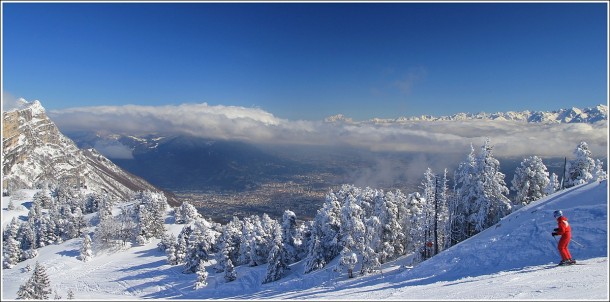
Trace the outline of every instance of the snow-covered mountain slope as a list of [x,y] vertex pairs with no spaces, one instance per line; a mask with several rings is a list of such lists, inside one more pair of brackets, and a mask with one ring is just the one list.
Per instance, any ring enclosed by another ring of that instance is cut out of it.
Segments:
[[[384,264],[382,273],[348,279],[345,273],[333,271],[336,259],[326,268],[309,274],[303,274],[303,262],[294,263],[285,277],[278,281],[261,285],[267,267],[237,267],[237,280],[226,284],[222,274],[213,273],[210,263],[207,287],[197,290],[192,289],[197,276],[193,274],[182,274],[182,266],[167,265],[165,254],[156,248],[157,239],[146,245],[111,253],[98,253],[91,261],[83,263],[77,259],[82,239],[72,239],[61,244],[42,247],[37,257],[17,264],[14,268],[2,271],[2,299],[14,299],[19,286],[31,276],[31,272],[22,272],[24,267],[37,261],[46,267],[53,289],[65,298],[68,290],[72,290],[77,300],[100,299],[106,300],[121,299],[250,299],[381,300],[513,299],[608,300],[608,183],[604,181],[582,185],[558,192],[521,209],[506,217],[497,225],[412,268],[404,266],[411,260],[409,256]],[[572,254],[579,264],[563,267],[554,266],[559,259],[551,231],[557,226],[551,212],[561,208],[572,226],[574,240],[570,247]],[[5,211],[10,198],[2,198],[3,220],[13,215],[25,215],[26,211]],[[177,234],[183,225],[171,224],[172,219],[168,217],[168,230]],[[33,191],[14,201],[28,206]]]
[[[44,182],[55,182],[62,181],[88,188],[100,192],[105,191],[119,198],[126,199],[132,191],[147,190],[160,191],[144,180],[123,170],[93,149],[80,150],[70,139],[63,135],[52,121],[48,118],[42,105],[37,101],[29,103],[22,99],[22,106],[9,111],[3,112],[3,130],[2,155],[3,189],[32,188]],[[176,202],[172,196],[167,196],[169,201]]]
[[[401,117],[394,119],[387,119],[375,118],[361,122],[367,124],[380,124],[403,123],[411,121],[447,121],[470,120],[497,120],[518,121],[534,123],[594,123],[608,119],[608,105],[601,104],[594,107],[580,109],[575,107],[567,109],[562,109],[551,111],[514,111],[490,113],[481,112],[477,113],[459,113],[447,116],[442,116],[438,117],[429,115],[406,117]],[[339,122],[344,123],[355,123],[352,119],[340,114],[325,118],[325,122],[335,123]]]

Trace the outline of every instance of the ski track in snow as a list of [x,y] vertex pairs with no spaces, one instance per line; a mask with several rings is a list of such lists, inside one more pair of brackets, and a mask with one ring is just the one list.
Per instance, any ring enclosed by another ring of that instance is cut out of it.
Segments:
[[[116,251],[96,253],[89,263],[78,260],[82,239],[72,239],[61,244],[42,247],[37,257],[17,264],[13,269],[2,269],[2,300],[15,299],[18,287],[30,277],[32,273],[21,271],[28,263],[33,267],[36,260],[47,268],[52,288],[65,298],[69,289],[73,290],[76,300],[191,299],[227,299],[248,300],[252,299],[329,300],[387,300],[500,299],[523,300],[547,299],[588,300],[608,300],[608,284],[607,181],[580,186],[562,191],[526,206],[503,218],[500,223],[414,267],[405,269],[403,265],[411,263],[408,255],[382,266],[382,272],[348,279],[345,272],[334,272],[337,259],[321,270],[303,274],[303,262],[292,264],[285,278],[268,284],[261,284],[267,265],[254,267],[242,266],[236,267],[238,280],[226,283],[223,273],[216,273],[209,269],[208,286],[199,290],[193,290],[196,274],[182,274],[183,265],[171,266],[167,264],[165,254],[157,249],[155,240],[143,246],[135,246]],[[570,243],[570,250],[580,265],[553,267],[559,259],[555,241],[550,234],[557,225],[551,213],[556,209],[562,209],[572,225],[573,239],[581,245]],[[2,198],[4,224],[14,216],[27,215],[27,210],[6,212],[7,198]],[[167,225],[170,231],[177,234],[182,225]],[[30,202],[26,196],[22,203]],[[29,191],[30,199],[34,191]]]

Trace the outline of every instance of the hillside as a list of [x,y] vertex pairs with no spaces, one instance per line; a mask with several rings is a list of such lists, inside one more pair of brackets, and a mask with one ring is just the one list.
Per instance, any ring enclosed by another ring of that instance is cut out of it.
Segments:
[[[36,101],[30,103],[21,99],[21,106],[3,113],[2,169],[3,175],[3,190],[10,191],[21,188],[34,188],[46,183],[66,183],[75,186],[88,188],[100,192],[104,191],[118,198],[125,199],[134,191],[150,190],[159,191],[155,187],[143,179],[132,174],[120,168],[94,149],[79,149],[73,141],[61,133],[53,121],[49,118],[40,102]],[[166,193],[167,198],[174,204],[178,203],[172,194]]]
[[[192,289],[196,274],[181,274],[182,266],[168,266],[164,253],[156,249],[157,239],[146,245],[115,252],[98,254],[91,261],[84,263],[77,259],[82,239],[72,239],[61,244],[40,248],[38,257],[20,263],[12,269],[2,271],[2,299],[15,299],[17,289],[32,274],[22,272],[22,268],[37,261],[46,266],[53,287],[63,297],[70,288],[78,299],[297,299],[344,299],[348,300],[385,299],[413,300],[432,299],[554,299],[608,300],[608,220],[607,216],[608,185],[605,181],[586,184],[555,193],[531,204],[505,217],[500,223],[412,268],[405,265],[411,261],[407,256],[383,265],[383,273],[348,280],[344,273],[332,271],[336,258],[326,269],[303,275],[302,261],[291,265],[289,274],[279,281],[261,285],[266,267],[237,267],[238,279],[226,284],[221,274],[216,274],[209,268],[208,287],[196,291]],[[557,226],[551,212],[561,208],[572,224],[574,241],[569,247],[581,266],[555,267],[558,257],[555,240],[549,233]],[[4,223],[17,215],[26,215],[27,211],[5,211],[10,198],[2,198],[2,216]],[[27,206],[34,191],[25,191],[22,197],[13,201]],[[169,216],[166,225],[171,232],[178,233],[182,226],[173,224]]]

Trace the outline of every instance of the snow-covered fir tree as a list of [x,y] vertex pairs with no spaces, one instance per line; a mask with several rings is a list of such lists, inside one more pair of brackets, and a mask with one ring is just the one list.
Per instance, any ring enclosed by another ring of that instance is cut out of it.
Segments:
[[607,179],[607,174],[604,170],[603,167],[603,163],[601,160],[597,159],[595,163],[595,167],[592,172],[593,180],[597,181],[601,181]]
[[42,208],[44,208],[49,209],[53,207],[54,203],[48,190],[40,190],[35,193],[32,198],[33,203],[38,205]]
[[103,214],[104,210],[100,209],[99,215],[100,220],[96,228],[92,238],[93,244],[94,249],[99,249],[111,246],[114,244],[115,240],[119,240],[120,234],[123,230],[120,224],[117,219],[110,214],[109,215]]
[[592,173],[596,165],[588,146],[587,142],[580,142],[574,151],[573,150],[574,159],[568,162],[566,168],[567,172],[565,184],[565,187],[570,187],[588,182],[589,180],[593,179]]
[[404,243],[406,238],[402,227],[399,220],[399,208],[398,201],[393,192],[388,192],[387,196],[380,190],[376,190],[374,200],[375,207],[374,214],[379,220],[380,226],[380,234],[379,261],[384,263],[404,253]]
[[352,254],[358,255],[362,255],[365,248],[364,241],[366,229],[363,220],[364,212],[357,199],[359,189],[352,186],[343,186],[339,193],[339,195],[343,197],[343,201],[341,209],[341,223],[340,227],[341,240],[341,244],[345,253],[342,252],[342,256],[341,265],[347,268],[349,275],[353,277]]
[[549,182],[547,186],[545,187],[544,191],[545,195],[549,195],[554,193],[560,189],[560,182],[558,177],[555,173],[551,173],[550,177],[549,178]]
[[201,216],[195,207],[186,201],[185,200],[180,207],[176,207],[174,212],[176,224],[187,224],[192,222],[202,217]]
[[152,238],[160,238],[165,232],[165,228],[164,224],[166,211],[168,206],[166,197],[161,193],[153,192],[148,190],[146,191],[138,192],[132,199],[137,206],[135,207],[137,226],[137,234],[139,243],[143,244]]
[[240,264],[247,264],[250,266],[255,266],[267,263],[273,237],[271,232],[274,228],[275,224],[279,223],[272,219],[265,213],[260,217],[256,215],[245,217],[243,222],[242,237],[240,248],[240,256],[239,258]]
[[426,259],[425,246],[428,234],[427,232],[428,218],[430,215],[427,208],[426,200],[419,192],[415,192],[408,195],[406,202],[408,219],[407,226],[408,231],[407,252],[411,252],[415,253],[414,261],[419,262]]
[[185,234],[179,234],[177,239],[177,243],[175,247],[175,260],[176,264],[184,263],[185,259],[187,255],[187,240],[184,235]]
[[232,220],[224,226],[222,233],[219,239],[219,251],[216,255],[216,264],[215,268],[216,272],[222,272],[226,270],[227,260],[231,260],[232,265],[237,262],[239,255],[239,251],[241,243],[241,223],[238,218],[234,216]]
[[187,241],[186,256],[184,260],[184,273],[192,273],[197,271],[200,260],[208,261],[216,240],[215,231],[208,227],[208,222],[202,218],[195,221],[191,228],[192,230]]
[[361,275],[365,275],[374,271],[378,271],[381,264],[378,251],[382,249],[383,243],[381,237],[381,233],[382,229],[380,219],[376,216],[372,216],[366,219],[365,224],[366,232],[365,230],[364,241],[362,252],[362,259],[360,273]]
[[7,205],[7,210],[10,211],[15,210],[15,208],[12,198],[9,202],[8,207]]
[[201,288],[207,286],[207,281],[208,273],[205,266],[205,262],[204,260],[200,260],[198,264],[196,272],[197,276],[197,281],[195,282],[194,289],[196,290]]
[[500,164],[498,160],[493,157],[493,147],[489,139],[486,139],[484,145],[481,146],[481,151],[477,159],[479,175],[479,185],[483,184],[481,190],[482,195],[475,199],[472,209],[474,209],[474,215],[471,221],[474,225],[477,233],[495,224],[503,217],[510,213],[512,206],[510,201],[506,196],[509,192],[504,180],[505,176],[500,170]]
[[24,284],[20,286],[19,290],[17,293],[18,299],[26,300],[48,300],[51,293],[51,288],[49,279],[45,267],[36,262],[33,274]]
[[3,241],[3,269],[9,269],[15,266],[21,259],[21,254],[22,252],[19,246],[19,242],[12,237],[9,237]]
[[121,241],[124,246],[127,242],[131,242],[135,240],[139,241],[142,239],[138,238],[137,228],[138,224],[136,220],[136,215],[133,207],[129,206],[123,206],[118,216],[114,220],[117,225],[118,229],[117,237],[114,238]]
[[523,205],[526,205],[547,195],[546,190],[550,182],[549,175],[547,168],[542,161],[542,159],[536,156],[531,156],[526,158],[521,162],[520,167],[517,167],[511,184],[512,184],[511,190],[518,192],[515,198],[515,203]]
[[225,274],[224,275],[224,280],[225,278],[226,282],[230,282],[236,280],[237,276],[237,274],[234,268],[234,266],[230,258],[228,256],[225,263],[224,270]]
[[348,274],[348,278],[354,278],[353,271],[358,261],[358,257],[356,253],[352,252],[350,248],[348,247],[344,247],[341,252],[341,257],[339,262],[340,266],[346,269]]
[[281,279],[288,268],[289,261],[289,257],[288,252],[285,247],[284,243],[282,227],[278,224],[276,224],[273,230],[273,238],[272,245],[267,262],[268,264],[266,272],[266,276],[262,282],[263,284],[275,281]]
[[306,273],[323,268],[326,264],[339,255],[340,249],[339,241],[340,229],[340,210],[341,206],[335,194],[331,191],[326,196],[323,206],[318,210],[313,223],[311,233],[311,238],[309,245],[304,271]]
[[80,260],[84,262],[91,260],[92,256],[92,242],[90,236],[87,234],[85,234],[82,246],[80,250]]
[[253,252],[252,252],[254,237],[254,226],[252,222],[251,217],[244,217],[241,223],[241,228],[240,235],[241,233],[240,244],[238,254],[238,259],[235,265],[239,265],[250,264]]
[[73,289],[69,289],[67,293],[67,299],[70,300],[74,300],[75,296],[73,291],[71,290]]
[[504,195],[509,193],[504,181],[504,174],[499,171],[499,161],[493,157],[492,151],[493,148],[488,138],[481,147],[480,152],[477,156],[471,146],[471,151],[466,161],[460,164],[456,173],[456,199],[451,202],[458,203],[452,205],[453,224],[460,220],[464,225],[454,226],[462,230],[456,232],[452,227],[452,233],[453,240],[458,242],[480,232],[490,226],[498,222],[501,218],[510,213],[512,206],[509,199]]
[[96,192],[92,192],[85,195],[83,213],[87,214],[97,212],[99,209],[102,198],[102,195]]
[[173,265],[177,265],[178,263],[177,252],[176,248],[177,244],[176,240],[177,240],[174,234],[170,234],[167,242],[165,246],[165,251],[167,258],[167,260],[168,264]]
[[298,261],[298,248],[299,244],[297,236],[297,229],[296,214],[289,210],[285,210],[282,217],[282,223],[281,227],[282,231],[283,245],[287,253],[289,264]]
[[157,245],[158,250],[164,252],[165,252],[167,248],[171,243],[170,235],[168,233],[164,233],[161,238],[160,242]]

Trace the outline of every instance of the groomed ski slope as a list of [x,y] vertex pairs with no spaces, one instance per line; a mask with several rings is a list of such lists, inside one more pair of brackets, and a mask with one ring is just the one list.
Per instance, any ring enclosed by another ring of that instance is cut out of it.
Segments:
[[[408,256],[384,265],[383,272],[347,280],[345,273],[332,271],[336,260],[324,270],[302,275],[302,262],[292,265],[288,275],[279,281],[261,285],[267,266],[237,268],[238,280],[226,284],[222,274],[217,274],[209,267],[208,287],[193,291],[196,274],[181,274],[182,266],[169,266],[163,253],[156,249],[157,240],[145,245],[116,252],[95,255],[92,261],[84,263],[77,259],[82,239],[75,239],[40,249],[38,257],[18,264],[15,268],[2,271],[2,299],[15,299],[18,288],[32,274],[21,271],[29,262],[32,266],[37,261],[46,266],[52,287],[65,299],[67,291],[71,288],[77,300],[102,299],[134,300],[139,299],[223,299],[358,300],[396,300],[513,299],[608,300],[608,221],[607,217],[608,199],[607,180],[579,186],[562,191],[535,202],[505,217],[500,223],[422,263],[413,268],[403,267],[411,261]],[[573,256],[580,265],[561,267],[554,266],[559,259],[555,239],[550,235],[556,224],[551,212],[562,209],[572,225],[574,242],[569,246]],[[7,198],[3,198],[3,221],[14,213],[6,213]],[[169,224],[168,229],[177,234],[183,225]]]

